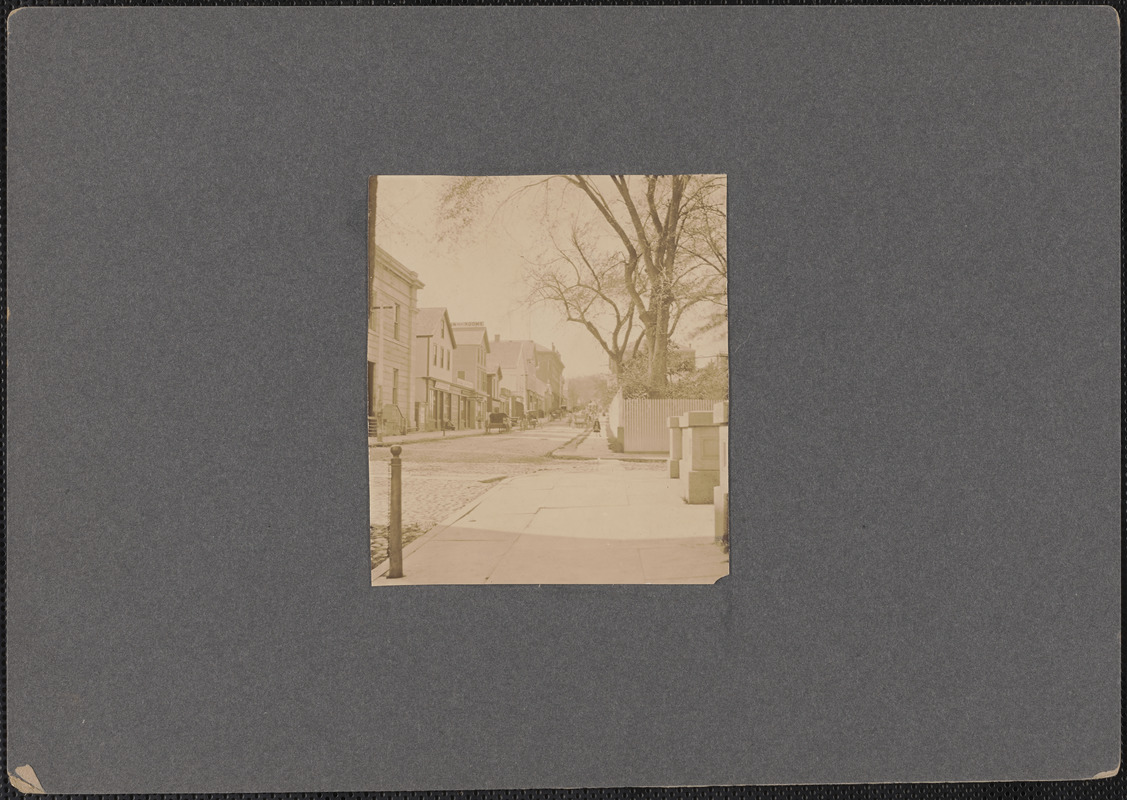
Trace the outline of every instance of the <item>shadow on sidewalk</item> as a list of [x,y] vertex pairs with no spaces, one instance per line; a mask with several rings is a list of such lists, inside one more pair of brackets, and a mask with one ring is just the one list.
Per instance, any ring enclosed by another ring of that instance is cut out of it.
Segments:
[[440,530],[414,551],[404,556],[404,578],[391,580],[381,573],[373,578],[373,585],[485,584],[711,584],[728,574],[728,559],[719,543],[701,537],[668,539],[616,539],[543,535],[455,525]]

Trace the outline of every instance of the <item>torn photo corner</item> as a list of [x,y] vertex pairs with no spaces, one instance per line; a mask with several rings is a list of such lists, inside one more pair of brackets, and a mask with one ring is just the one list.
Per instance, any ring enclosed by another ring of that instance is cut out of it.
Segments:
[[33,768],[26,764],[15,768],[8,773],[9,781],[12,787],[23,794],[45,794],[46,792],[40,784]]

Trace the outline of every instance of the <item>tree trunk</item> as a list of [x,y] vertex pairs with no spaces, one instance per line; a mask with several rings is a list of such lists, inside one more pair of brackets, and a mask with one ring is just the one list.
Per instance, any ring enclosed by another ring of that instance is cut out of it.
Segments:
[[649,384],[652,396],[663,397],[667,389],[668,383],[668,351],[669,303],[662,301],[656,310],[654,324],[652,328],[650,358]]

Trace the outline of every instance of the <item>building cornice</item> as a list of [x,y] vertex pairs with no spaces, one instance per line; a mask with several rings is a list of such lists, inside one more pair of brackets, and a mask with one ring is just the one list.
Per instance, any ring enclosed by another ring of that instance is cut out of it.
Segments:
[[375,259],[378,264],[417,289],[424,289],[424,284],[419,278],[418,274],[405,266],[385,250],[377,245],[373,244]]

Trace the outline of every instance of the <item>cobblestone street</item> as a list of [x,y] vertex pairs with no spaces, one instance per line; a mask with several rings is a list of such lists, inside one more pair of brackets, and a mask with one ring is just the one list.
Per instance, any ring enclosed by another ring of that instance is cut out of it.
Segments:
[[[558,424],[531,430],[405,444],[401,453],[403,482],[403,541],[406,545],[489,490],[506,477],[544,472],[584,472],[594,470],[594,462],[556,460],[550,457],[552,451],[564,445],[582,433],[581,429]],[[390,478],[390,447],[371,447],[370,454],[371,555],[374,565],[386,558],[386,532]],[[630,468],[661,469],[663,465],[631,464]]]

